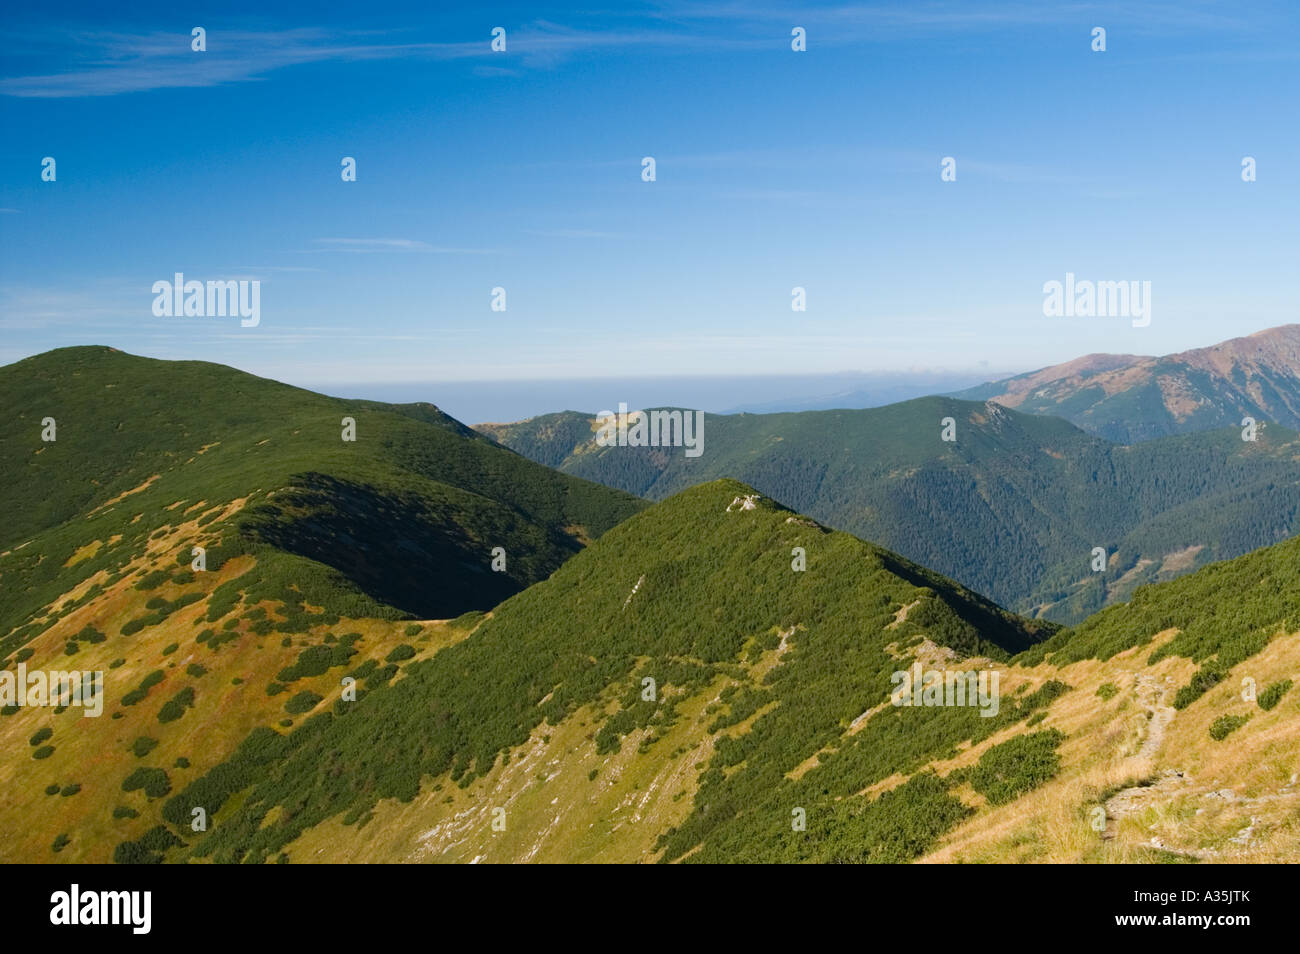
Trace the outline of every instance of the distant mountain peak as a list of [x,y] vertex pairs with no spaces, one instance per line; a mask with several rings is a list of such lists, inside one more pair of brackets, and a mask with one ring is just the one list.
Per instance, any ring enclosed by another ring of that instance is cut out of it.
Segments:
[[1300,324],[1288,324],[1204,347],[1162,356],[1092,354],[958,393],[955,397],[988,400],[1025,412],[1063,417],[1085,430],[1114,441],[1130,443],[1164,435],[1238,425],[1243,415],[1271,421],[1293,428],[1300,427]]

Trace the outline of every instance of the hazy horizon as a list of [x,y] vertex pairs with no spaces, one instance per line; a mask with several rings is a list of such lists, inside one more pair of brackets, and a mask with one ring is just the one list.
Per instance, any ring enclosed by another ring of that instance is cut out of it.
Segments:
[[505,423],[566,410],[595,413],[623,402],[634,408],[668,406],[688,407],[716,414],[761,413],[823,409],[834,407],[865,408],[965,388],[1009,375],[988,375],[984,371],[848,373],[821,375],[719,376],[683,376],[533,380],[322,383],[287,381],[331,396],[377,400],[392,403],[429,402],[466,424]]

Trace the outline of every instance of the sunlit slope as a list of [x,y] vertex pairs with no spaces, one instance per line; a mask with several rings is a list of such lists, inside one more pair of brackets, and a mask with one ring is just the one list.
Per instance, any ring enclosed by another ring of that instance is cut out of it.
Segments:
[[[289,735],[257,734],[229,763],[171,798],[163,814],[178,823],[198,804],[216,815],[216,828],[185,848],[195,859],[307,861],[374,843],[397,860],[580,858],[907,860],[965,811],[941,786],[922,778],[879,806],[855,794],[896,772],[913,770],[970,738],[984,738],[1020,723],[1065,688],[1048,684],[1004,704],[992,719],[971,708],[892,708],[863,719],[887,698],[893,673],[920,651],[1002,660],[1052,631],[1049,624],[1020,620],[952,582],[847,534],[830,532],[734,482],[718,481],[687,490],[616,527],[546,581],[503,603],[472,636],[404,669],[396,681],[312,719]],[[540,823],[553,797],[579,811],[576,820]],[[798,806],[824,823],[793,835],[790,812]],[[505,838],[492,840],[493,807],[505,809]],[[795,547],[806,553],[806,570],[792,569]],[[412,827],[394,836],[397,815]]]
[[[91,578],[111,579],[153,534],[183,511],[201,510],[209,543],[221,549],[208,555],[209,570],[236,552],[273,551],[285,560],[302,560],[303,587],[318,579],[372,613],[374,602],[422,617],[450,617],[469,609],[485,609],[551,572],[585,543],[644,505],[628,495],[553,472],[489,442],[427,404],[396,406],[326,397],[214,364],[143,359],[105,348],[87,347],[56,350],[0,369],[0,398],[8,412],[0,426],[0,478],[5,488],[6,516],[0,538],[0,659],[31,634],[13,635],[59,596]],[[505,550],[505,572],[491,572],[491,550]],[[355,441],[343,441],[345,417],[355,423]],[[55,441],[42,441],[46,418],[53,419]],[[189,564],[189,552],[171,554],[173,562]]]
[[1148,440],[1165,435],[1239,426],[1244,417],[1273,422],[1292,429],[1300,427],[1300,324],[1289,324],[1202,348],[1159,357],[1096,354],[959,392],[958,397],[994,401],[1026,412],[1064,417],[1093,434],[1124,443]]
[[[673,720],[635,719],[616,752],[607,741],[621,710],[637,702],[639,668],[608,692],[553,723],[540,723],[490,771],[458,787],[446,776],[428,779],[410,800],[383,799],[356,831],[339,816],[304,833],[286,848],[290,858],[434,861],[775,860],[1146,863],[1293,862],[1300,858],[1300,691],[1300,543],[1289,541],[1137,592],[1131,604],[1113,607],[1007,660],[987,646],[979,660],[934,645],[941,636],[910,602],[895,612],[887,667],[921,661],[926,668],[993,667],[1001,673],[1002,706],[996,718],[979,717],[969,708],[893,708],[884,701],[881,676],[856,665],[858,649],[794,625],[697,691],[683,691]],[[791,812],[804,808],[807,831],[792,830]],[[876,699],[854,697],[861,680],[877,689]],[[824,682],[806,683],[804,667],[822,672]],[[821,707],[839,719],[814,723]]]
[[1058,775],[1039,790],[1010,805],[987,807],[945,836],[927,861],[1030,861],[1295,862],[1300,859],[1300,607],[1300,543],[1288,541],[1170,582],[1140,589],[1129,604],[1113,607],[1019,656],[1017,671],[1034,680],[1051,675],[1075,687],[1052,708],[1041,726],[1066,732]]
[[[137,573],[64,615],[28,647],[28,665],[111,666],[104,717],[29,708],[0,717],[7,755],[0,765],[13,804],[0,810],[0,825],[27,824],[5,853],[8,860],[505,862],[510,861],[1293,861],[1299,857],[1297,775],[1300,662],[1300,548],[1294,540],[1152,587],[1066,631],[1013,617],[972,593],[885,551],[802,518],[733,481],[716,481],[677,495],[618,526],[551,576],[481,617],[445,623],[340,618],[269,598],[247,582],[254,557],[236,557],[213,575]],[[890,706],[894,675],[919,663],[927,670],[998,673],[997,704]],[[184,544],[199,529],[196,515],[153,543],[162,552]],[[138,620],[161,598],[163,619]]]
[[6,658],[2,677],[14,679],[19,671],[102,673],[101,711],[76,705],[12,704],[0,708],[0,832],[0,862],[149,860],[156,852],[133,845],[157,836],[165,796],[225,760],[250,731],[268,725],[284,732],[339,691],[345,674],[365,683],[394,677],[398,659],[418,658],[466,635],[478,621],[474,613],[454,623],[395,619],[398,613],[340,585],[330,588],[325,570],[312,577],[310,562],[268,549],[225,560],[219,569],[195,573],[173,559],[221,527],[224,508],[175,510],[172,524],[157,531],[140,549],[117,548],[128,560],[113,580],[100,573],[94,583],[80,584],[34,621],[22,645]]

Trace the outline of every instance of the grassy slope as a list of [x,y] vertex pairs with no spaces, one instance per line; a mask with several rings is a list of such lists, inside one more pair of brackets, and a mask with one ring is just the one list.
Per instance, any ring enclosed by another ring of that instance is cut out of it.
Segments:
[[[1018,804],[981,814],[946,837],[930,861],[1174,861],[1293,862],[1300,853],[1300,735],[1294,731],[1300,706],[1300,612],[1300,541],[1291,540],[1203,569],[1174,581],[1140,589],[1128,604],[1111,607],[1017,657],[1018,666],[1030,679],[1054,675],[1076,689],[1053,708],[1042,725],[1063,729],[1071,738],[1062,748],[1063,768],[1057,778]],[[1226,717],[1246,721],[1223,740],[1212,737],[1210,727]],[[1092,829],[1090,813],[1100,805],[1108,810],[1105,836]],[[1270,709],[1259,704],[1270,685],[1281,695]]]
[[[75,706],[63,710],[25,707],[0,711],[0,785],[6,794],[0,805],[0,861],[68,861],[102,863],[110,861],[118,843],[139,838],[159,823],[163,798],[123,789],[123,783],[138,768],[161,770],[173,791],[223,761],[254,727],[275,726],[280,732],[303,718],[284,711],[286,701],[305,689],[325,697],[338,694],[341,677],[369,661],[382,670],[387,653],[408,643],[423,656],[466,635],[477,621],[470,617],[456,623],[341,618],[333,624],[294,625],[290,634],[258,623],[283,620],[274,600],[238,605],[211,623],[207,615],[211,601],[205,597],[170,614],[164,621],[124,636],[122,625],[147,613],[145,602],[159,598],[174,600],[183,592],[211,593],[223,584],[256,574],[255,557],[232,558],[222,569],[185,582],[180,570],[169,580],[143,590],[136,587],[147,568],[165,565],[165,553],[197,532],[195,520],[180,523],[133,561],[129,575],[53,623],[19,652],[29,669],[103,671],[105,692],[103,715],[94,719]],[[284,683],[286,691],[268,694],[281,671],[294,664],[305,647],[334,647],[352,633],[360,636],[346,665]],[[188,688],[194,692],[194,703],[175,721],[160,721],[164,704]],[[139,701],[128,705],[129,693],[156,670],[163,676]],[[53,754],[37,760],[30,738],[47,729]],[[140,757],[131,748],[140,738],[153,739],[158,745]],[[71,839],[56,855],[51,847],[61,833]],[[84,639],[87,625],[103,636],[99,642]],[[50,785],[59,785],[60,793],[46,794]],[[114,815],[116,808],[136,814]]]
[[[10,412],[0,426],[0,474],[7,502],[0,554],[0,666],[105,671],[106,711],[98,720],[69,709],[0,709],[0,734],[10,755],[0,766],[7,801],[0,811],[0,831],[17,832],[0,851],[5,859],[47,860],[56,834],[72,836],[59,859],[106,861],[122,839],[135,839],[158,822],[161,798],[120,789],[137,766],[168,772],[172,786],[221,762],[252,728],[300,720],[284,711],[285,701],[304,689],[336,696],[344,669],[312,675],[273,696],[275,678],[306,646],[334,646],[348,634],[360,634],[350,666],[377,659],[378,680],[392,675],[382,657],[401,641],[425,650],[463,636],[467,626],[407,621],[451,618],[468,609],[483,609],[546,576],[586,542],[645,505],[633,497],[547,470],[488,441],[428,405],[394,406],[329,398],[203,362],[155,362],[103,348],[72,348],[0,368],[0,398]],[[193,689],[193,705],[177,720],[158,720],[164,703]],[[508,573],[487,570],[492,546],[506,548]],[[163,675],[139,703],[124,704],[155,669]],[[142,736],[158,741],[155,750],[137,758],[127,748]],[[343,415],[357,419],[357,442],[339,440]],[[57,441],[40,441],[40,420],[57,419]],[[206,547],[206,572],[189,570],[194,546]],[[43,729],[54,734],[36,747],[27,743]],[[140,815],[113,817],[117,805]],[[45,745],[54,747],[48,758],[33,758]],[[44,794],[54,783],[69,794]]]
[[[706,417],[704,456],[687,460],[680,449],[596,447],[589,416],[570,412],[484,429],[506,445],[579,476],[657,499],[702,481],[723,477],[739,479],[834,527],[874,540],[1023,612],[1071,622],[1129,594],[1141,583],[1159,580],[1284,539],[1300,528],[1300,482],[1294,474],[1300,446],[1294,433],[1275,426],[1264,428],[1257,443],[1241,442],[1238,429],[1172,437],[1132,447],[1112,445],[1059,420],[945,398],[924,398],[876,409]],[[1091,573],[1091,550],[1100,545],[1112,555],[1105,573]],[[957,420],[957,442],[940,441],[940,419],[950,416]]]
[[[6,860],[103,860],[117,850],[147,857],[161,821],[184,844],[166,851],[169,860],[432,861],[605,860],[1054,861],[1293,860],[1300,847],[1295,690],[1269,711],[1239,696],[1248,675],[1259,689],[1300,676],[1300,543],[1291,541],[1135,593],[1134,600],[1051,636],[907,561],[761,500],[754,510],[727,507],[750,490],[722,480],[691,489],[616,528],[550,578],[504,603],[487,619],[424,623],[410,636],[401,621],[344,619],[294,635],[286,648],[278,631],[258,629],[260,608],[280,619],[275,602],[237,606],[211,627],[210,596],[129,637],[115,634],[152,593],[171,598],[194,587],[181,570],[153,589],[136,590],[134,573],[33,641],[30,665],[102,667],[114,658],[105,718],[27,709],[0,719],[7,757],[0,770],[12,803],[0,808],[0,827],[23,832],[6,847]],[[973,709],[889,707],[889,674],[915,660],[937,668],[996,668],[1003,674],[1000,716],[985,720]],[[303,649],[356,632],[358,655],[273,696],[266,689]],[[170,791],[156,797],[120,789],[135,764],[168,771]],[[163,703],[185,685],[197,689],[196,704],[177,722],[158,722]],[[63,659],[60,646],[89,620],[111,635]],[[240,557],[202,584],[208,594],[251,570],[252,557]],[[141,703],[124,706],[122,696],[155,667],[165,675]],[[197,512],[152,546],[162,554],[197,532]],[[305,686],[323,697],[309,714],[289,716],[283,705]],[[26,740],[44,725],[54,728],[52,757],[36,761]],[[1249,717],[1224,743],[1210,738],[1209,725],[1226,715]],[[340,700],[340,678],[351,671],[361,679],[358,702]],[[140,734],[161,740],[157,749],[138,759],[127,749]],[[196,805],[214,816],[209,833],[188,830]],[[234,639],[220,646],[194,640],[211,628]],[[807,571],[789,567],[794,545],[808,550]],[[43,794],[49,784],[83,786],[75,795]],[[401,642],[419,650],[412,658],[385,658]],[[807,832],[790,829],[794,808],[807,812]],[[1105,832],[1089,825],[1098,805],[1108,814]],[[655,702],[641,698],[647,675],[658,682]],[[61,832],[71,841],[56,855],[50,845]],[[195,677],[184,666],[195,660],[209,671]],[[141,813],[114,819],[116,804]]]
[[[484,801],[506,776],[526,788],[559,771],[570,799],[615,808],[629,795],[628,785],[670,778],[676,802],[655,805],[655,818],[678,823],[675,831],[647,825],[626,845],[617,812],[590,819],[596,829],[558,831],[555,857],[577,838],[576,855],[609,858],[653,850],[668,858],[906,860],[962,810],[941,788],[921,781],[899,795],[889,813],[862,803],[867,819],[846,815],[836,802],[891,774],[1021,721],[1053,696],[1053,688],[1004,705],[999,718],[981,719],[974,709],[888,709],[846,738],[847,727],[887,696],[890,676],[926,639],[987,659],[1003,659],[1051,631],[1045,624],[1021,621],[955,584],[849,535],[827,531],[764,499],[751,511],[728,505],[751,491],[736,482],[717,481],[682,493],[615,528],[550,578],[501,605],[473,636],[404,671],[403,679],[313,720],[268,748],[246,747],[223,769],[174,796],[166,811],[179,820],[196,804],[217,812],[218,826],[190,850],[216,860],[316,857],[339,826],[362,826],[343,841],[384,840],[391,826],[377,821],[405,802],[428,808],[412,821],[432,831],[432,846],[407,841],[407,853],[471,860],[484,846],[456,831],[469,818],[502,806],[520,857],[539,857],[538,830],[509,818],[516,806],[540,808],[537,791],[494,805]],[[819,839],[788,838],[791,806],[838,819]],[[808,570],[791,570],[791,549],[806,548]],[[642,699],[645,678],[656,679],[658,698]],[[820,753],[820,766],[786,780],[795,771]],[[646,804],[625,813],[646,818]]]
[[[408,613],[423,617],[450,617],[470,609],[485,609],[547,575],[588,541],[643,506],[641,500],[548,470],[495,445],[428,405],[391,405],[331,398],[204,362],[160,362],[101,347],[61,349],[0,369],[0,400],[10,412],[0,424],[0,479],[6,488],[7,518],[0,539],[0,659],[34,635],[46,607],[88,579],[107,584],[179,510],[203,509],[210,571],[226,556],[252,551],[274,554],[258,566],[277,569],[275,586],[288,579],[356,614]],[[489,550],[498,545],[507,551],[507,573],[489,572]],[[42,443],[40,421],[47,416],[57,419],[57,441]],[[340,421],[347,415],[357,421],[357,441],[342,442]],[[189,563],[189,549],[171,554],[176,562]]]
[[[696,679],[670,682],[662,705],[637,703],[641,676],[667,670],[652,644],[605,671],[580,695],[554,670],[536,683],[497,674],[512,689],[476,706],[482,686],[445,713],[436,701],[412,720],[425,725],[471,713],[478,726],[499,706],[513,713],[460,777],[426,762],[427,776],[397,797],[377,799],[335,786],[330,797],[312,770],[325,750],[355,779],[355,764],[405,747],[366,729],[361,708],[311,732],[270,779],[241,792],[200,854],[223,859],[287,855],[292,860],[439,861],[716,860],[1167,862],[1293,860],[1300,848],[1299,738],[1290,729],[1300,711],[1300,694],[1290,689],[1270,711],[1240,697],[1247,676],[1259,688],[1300,678],[1300,544],[1293,540],[1137,593],[1133,604],[1114,607],[1007,660],[994,643],[966,642],[963,649],[987,654],[958,663],[940,649],[946,617],[892,573],[888,556],[844,536],[784,522],[780,510],[725,513],[723,505],[740,488],[723,481],[692,489],[622,527],[550,580],[506,604],[475,635],[405,673],[413,698],[439,699],[439,668],[468,677],[468,657],[504,649],[495,639],[530,639],[520,617],[548,620],[548,605],[572,606],[577,593],[598,628],[575,633],[583,646],[597,638],[623,645],[689,640],[695,619],[737,619],[725,657]],[[968,709],[896,709],[885,704],[888,671],[915,658],[938,667],[994,666],[1003,673],[1001,716],[985,721]],[[631,549],[642,536],[685,531],[637,526],[670,516],[690,521],[726,553],[698,577],[656,571],[652,550]],[[788,544],[799,540],[819,557],[799,580],[779,581]],[[368,700],[373,712],[411,708],[399,685]],[[1228,714],[1247,718],[1227,742],[1212,739],[1210,725]],[[285,803],[305,807],[293,825],[273,823]],[[587,673],[612,656],[605,643],[593,646]],[[541,631],[562,668],[561,633]],[[790,811],[807,811],[808,831],[791,831]],[[647,576],[625,612],[619,607],[641,571]],[[1204,692],[1189,692],[1209,670],[1222,676]],[[742,565],[767,597],[757,600],[739,574]],[[490,745],[509,737],[506,757],[496,758]],[[494,810],[504,809],[505,830],[493,830]],[[177,800],[184,807],[204,791],[195,787]],[[617,750],[606,743],[614,725],[622,735]],[[656,628],[634,639],[648,617]]]

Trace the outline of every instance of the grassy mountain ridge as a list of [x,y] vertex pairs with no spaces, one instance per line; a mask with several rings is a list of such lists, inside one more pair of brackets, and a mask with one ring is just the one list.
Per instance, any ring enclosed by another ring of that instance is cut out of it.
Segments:
[[[176,796],[164,811],[173,821],[202,803],[219,819],[216,828],[193,848],[199,856],[223,860],[273,857],[305,831],[341,813],[351,824],[362,820],[384,797],[411,801],[427,775],[462,789],[493,772],[503,752],[525,743],[543,723],[556,724],[594,706],[612,710],[592,736],[597,753],[616,754],[634,729],[670,732],[682,708],[714,693],[731,708],[716,720],[728,726],[763,711],[743,740],[719,744],[718,761],[701,780],[737,812],[841,734],[845,726],[886,696],[899,659],[885,647],[935,639],[961,653],[1001,659],[1052,632],[1050,624],[1021,621],[957,585],[874,546],[822,528],[763,498],[744,508],[749,487],[721,480],[690,489],[621,524],[546,580],[502,604],[472,635],[351,704],[342,702],[286,737],[251,739],[223,773],[211,774]],[[883,771],[877,746],[915,738],[897,717],[874,724],[835,764],[853,777]],[[930,746],[943,749],[964,732],[984,732],[1030,711],[1011,707],[999,720],[980,719],[973,710],[924,712]],[[666,858],[701,849],[724,819],[719,802],[702,815],[698,802],[691,829],[668,837]],[[251,781],[253,788],[232,813],[220,806]],[[791,549],[805,547],[809,569],[792,570]],[[661,695],[653,704],[642,698],[647,677]]]
[[[63,349],[0,368],[0,397],[10,411],[0,429],[0,472],[8,504],[0,552],[0,665],[11,677],[22,663],[30,670],[103,672],[105,714],[88,717],[80,707],[0,706],[0,734],[13,757],[0,766],[7,797],[0,828],[16,833],[2,854],[8,859],[112,861],[116,845],[145,831],[151,805],[186,778],[220,764],[251,729],[296,724],[350,671],[365,685],[393,677],[398,663],[469,633],[479,620],[461,613],[490,606],[546,576],[587,542],[645,504],[633,497],[550,471],[490,442],[428,404],[396,406],[330,398],[205,362],[162,362],[89,346]],[[488,568],[493,546],[506,550],[506,573]],[[356,442],[341,440],[344,416],[356,421]],[[54,419],[53,441],[41,440],[46,417]],[[205,549],[203,564],[192,569],[196,547]]]
[[[491,437],[570,473],[656,499],[710,478],[735,477],[832,526],[878,542],[1023,612],[1071,622],[1150,583],[1284,539],[1300,529],[1300,485],[1294,473],[1300,445],[1295,433],[1273,424],[1260,428],[1257,442],[1242,442],[1239,429],[1174,436],[1129,447],[1096,438],[1057,418],[1022,414],[997,405],[932,396],[878,409],[705,416],[704,454],[687,459],[679,448],[597,447],[591,417],[573,411],[484,429]],[[1101,546],[1109,553],[1105,572],[1092,572],[1092,549]],[[940,421],[951,416],[956,422],[956,441],[942,442]]]
[[[182,409],[174,380],[151,375],[158,362],[121,365],[137,385],[105,412],[101,363],[109,354],[81,354],[44,383],[76,397],[58,408],[59,442],[38,444],[39,409],[3,436],[7,487],[86,510],[8,541],[0,554],[0,666],[104,671],[104,715],[95,719],[76,707],[0,707],[1,858],[13,861],[1137,861],[1293,860],[1300,848],[1299,716],[1300,541],[1294,539],[1151,586],[1128,580],[1130,598],[1068,629],[1018,616],[911,559],[820,524],[739,481],[703,481],[630,515],[550,570],[545,561],[555,540],[575,542],[630,498],[542,469],[420,404],[396,408],[320,397],[205,365],[179,369],[188,383],[221,381],[230,405]],[[1087,520],[1181,494],[1188,509],[1163,508],[1144,527],[1164,545],[1178,545],[1183,524],[1213,526],[1244,544],[1260,528],[1240,520],[1286,491],[1282,481],[1232,480],[1233,468],[1292,465],[1278,427],[1244,448],[1233,430],[1093,453],[1097,442],[1066,423],[979,405],[921,403],[916,419],[897,417],[871,432],[811,434],[801,455],[834,438],[863,452],[826,465],[823,484],[864,466],[869,437],[880,437],[879,467],[909,473],[946,407],[958,423],[934,501],[1000,499],[970,463],[999,459],[1004,500],[1055,478],[1028,465],[1043,456],[1114,491],[1084,502]],[[410,620],[441,581],[464,602],[492,541],[506,536],[513,571],[538,578],[484,614]],[[890,706],[895,674],[913,667],[1001,674],[998,705]],[[1071,501],[1060,489],[1035,496],[1026,529]],[[340,416],[357,419],[358,444],[336,444]],[[190,570],[192,546],[207,547],[208,569]],[[772,448],[796,441],[771,427]],[[83,437],[97,413],[99,444]],[[751,446],[739,431],[729,454]]]
[[1119,443],[1133,443],[1166,435],[1237,426],[1245,416],[1295,429],[1300,428],[1300,326],[1292,323],[1207,347],[1159,357],[1124,355],[1094,355],[957,392],[954,396],[974,400],[989,400],[1030,413],[1061,416],[1091,433]]
[[[295,565],[283,574],[338,597],[342,611],[355,604],[374,616],[380,603],[427,619],[485,608],[547,575],[588,541],[644,505],[630,496],[557,474],[486,440],[429,405],[397,406],[327,397],[205,362],[162,362],[104,348],[87,347],[56,350],[0,369],[0,398],[12,412],[0,426],[0,471],[12,516],[0,534],[0,656],[18,646],[49,602],[88,579],[107,586],[156,534],[197,508],[211,571],[236,554],[269,549],[262,567]],[[506,573],[489,571],[490,547],[506,549]],[[356,442],[342,440],[344,417],[356,421]],[[55,441],[41,441],[44,418],[55,420]],[[179,565],[191,562],[189,549],[172,554]]]
[[[1261,691],[1300,669],[1300,609],[1295,605],[1298,541],[1289,541],[1136,593],[1134,600],[1054,635],[878,548],[819,526],[762,497],[744,508],[752,489],[725,479],[691,488],[620,525],[549,578],[501,605],[469,635],[411,663],[351,704],[338,698],[287,734],[258,729],[229,760],[162,800],[161,818],[184,844],[165,850],[168,860],[334,860],[905,861],[932,856],[948,860],[1196,861],[1288,856],[1300,847],[1294,767],[1300,741],[1284,727],[1298,714],[1296,694],[1276,687],[1271,708],[1238,699],[1238,676],[1257,677]],[[890,707],[891,674],[915,662],[930,667],[997,670],[1002,674],[1001,709],[990,719],[973,707]],[[1210,732],[1224,717],[1239,720],[1235,741],[1253,758],[1237,760]],[[183,821],[200,805],[215,819],[208,833],[187,833]],[[1154,847],[1140,812],[1169,805]],[[792,547],[806,548],[807,570],[791,569]],[[1203,805],[1212,809],[1193,824],[1179,822]]]

